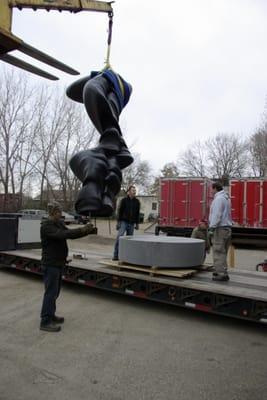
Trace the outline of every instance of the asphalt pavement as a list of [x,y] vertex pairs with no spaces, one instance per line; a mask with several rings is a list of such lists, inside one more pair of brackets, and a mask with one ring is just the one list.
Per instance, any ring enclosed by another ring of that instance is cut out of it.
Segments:
[[[58,315],[63,315],[66,320],[61,333],[48,333],[39,330],[39,316],[43,292],[43,285],[40,277],[17,271],[0,269],[0,400],[131,400],[265,400],[267,391],[267,326],[237,320],[127,297],[77,285],[64,283],[58,303]],[[105,256],[112,253],[114,238],[104,237],[90,237],[70,242],[73,246],[90,251],[102,251]],[[249,252],[239,254],[238,263],[242,259],[250,266],[263,256],[265,252]]]

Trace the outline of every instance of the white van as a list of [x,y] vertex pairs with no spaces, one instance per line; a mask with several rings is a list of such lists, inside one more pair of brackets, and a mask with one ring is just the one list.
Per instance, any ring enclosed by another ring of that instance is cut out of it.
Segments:
[[47,215],[47,212],[45,210],[33,209],[22,209],[24,210],[19,210],[18,213],[23,215],[24,216],[33,216],[42,218],[43,216]]

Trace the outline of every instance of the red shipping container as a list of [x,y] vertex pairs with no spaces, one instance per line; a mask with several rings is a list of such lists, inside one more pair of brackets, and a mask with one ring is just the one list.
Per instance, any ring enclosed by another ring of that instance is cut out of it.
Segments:
[[239,180],[231,180],[230,184],[229,195],[230,193],[231,203],[232,219],[234,224],[239,225],[243,225],[243,220],[244,216],[243,216],[244,190],[244,182]]
[[208,208],[210,201],[210,181],[203,178],[180,178],[170,179],[164,178],[161,179],[160,202],[160,219],[159,224],[163,226],[192,227],[196,226],[202,218],[208,219]]
[[260,181],[244,181],[244,196],[245,200],[244,209],[244,220],[243,222],[244,226],[257,227],[262,226],[262,218],[260,218],[261,198],[261,194],[262,186]]
[[232,218],[235,226],[236,225],[247,227],[267,227],[267,181],[263,179],[252,179],[231,180],[229,192],[230,193],[232,208]]
[[[193,227],[197,225],[199,220],[204,218],[208,219],[210,203],[213,197],[211,189],[211,181],[205,178],[175,178],[171,179],[163,178],[161,181],[160,206],[160,216],[159,225],[163,226],[182,227]],[[229,194],[231,199],[232,217],[234,226],[254,228],[267,228],[267,179],[261,179],[251,178],[249,179],[232,179],[229,184]]]
[[[193,227],[197,225],[199,220],[204,218],[208,219],[210,203],[213,197],[211,189],[211,181],[205,178],[172,178],[174,179],[163,178],[161,181],[160,206],[160,219],[159,224],[163,226],[184,227]],[[251,179],[232,179],[229,184],[229,194],[231,199],[232,217],[234,226],[238,226],[252,228],[267,228],[267,179]]]
[[263,187],[262,194],[262,225],[263,227],[267,227],[267,181],[265,180],[264,179],[262,186]]

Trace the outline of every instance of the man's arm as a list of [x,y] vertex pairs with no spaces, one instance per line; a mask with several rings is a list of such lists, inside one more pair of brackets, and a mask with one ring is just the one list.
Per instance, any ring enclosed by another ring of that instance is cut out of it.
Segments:
[[137,200],[136,216],[136,220],[135,229],[137,230],[139,229],[140,213],[140,202],[137,198],[136,200]]
[[191,238],[197,238],[197,227],[195,227],[192,232],[191,234]]
[[63,239],[74,239],[82,237],[88,235],[89,233],[94,231],[94,228],[92,224],[87,224],[81,228],[71,229],[69,229],[63,225],[60,227],[55,225],[43,226],[41,228],[41,234],[47,237],[52,238],[56,240]]
[[124,199],[122,199],[119,204],[118,208],[117,219],[116,230],[118,231],[120,229],[121,223],[122,214],[124,209]]
[[210,237],[209,233],[207,229],[205,242],[206,244],[206,250],[208,254],[210,252],[211,244],[211,235]]
[[122,216],[125,208],[125,199],[127,198],[123,198],[120,202],[118,209],[118,219],[117,217],[118,223],[122,220]]
[[217,227],[220,223],[222,218],[224,204],[223,206],[223,199],[219,199],[221,198],[217,199],[216,200],[213,205],[212,209],[212,213],[210,219],[209,227],[212,228],[213,228]]

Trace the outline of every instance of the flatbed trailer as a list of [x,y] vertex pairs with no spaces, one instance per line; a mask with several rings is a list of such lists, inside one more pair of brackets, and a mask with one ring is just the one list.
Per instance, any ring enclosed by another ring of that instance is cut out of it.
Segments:
[[[234,247],[246,247],[261,248],[266,249],[267,237],[267,228],[253,228],[233,226],[232,229],[232,238],[231,242]],[[161,232],[169,236],[173,236],[190,237],[193,230],[193,227],[186,226],[186,227],[171,225],[159,225],[159,224],[155,226],[155,235],[159,235]]]
[[[73,259],[63,270],[63,280],[69,282],[135,297],[178,306],[199,311],[267,324],[267,274],[263,272],[236,270],[230,270],[230,282],[213,282],[211,271],[199,270],[191,278],[184,279],[164,275],[157,276],[157,271],[151,273],[151,269],[147,269],[147,272],[125,270],[123,266],[110,266],[110,260],[104,258],[103,253],[82,251],[82,259]],[[35,274],[42,275],[42,271],[40,259],[40,249],[26,250],[0,251],[0,266],[6,268],[10,268]],[[73,256],[71,251],[69,257]]]

